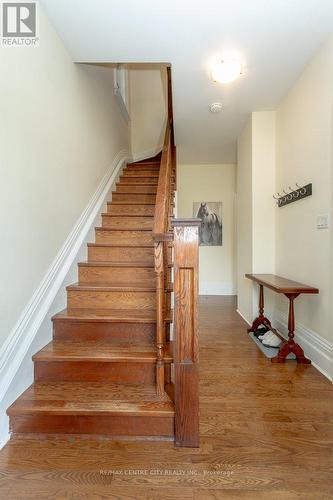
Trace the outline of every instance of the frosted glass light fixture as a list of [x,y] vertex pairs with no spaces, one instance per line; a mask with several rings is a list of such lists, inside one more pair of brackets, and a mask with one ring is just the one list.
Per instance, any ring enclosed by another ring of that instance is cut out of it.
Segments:
[[213,81],[221,83],[228,83],[233,81],[239,77],[242,73],[242,66],[239,60],[233,59],[225,59],[218,62],[213,68],[212,73],[212,77]]

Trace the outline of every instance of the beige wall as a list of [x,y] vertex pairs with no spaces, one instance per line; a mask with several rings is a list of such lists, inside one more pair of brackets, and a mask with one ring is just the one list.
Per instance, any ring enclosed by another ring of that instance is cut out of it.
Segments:
[[25,306],[32,296],[73,226],[85,207],[117,153],[121,150],[129,148],[129,130],[123,119],[113,95],[113,74],[111,69],[74,64],[46,17],[41,13],[41,42],[39,48],[12,48],[0,49],[0,74],[5,76],[2,80],[0,98],[1,110],[0,133],[0,176],[2,188],[0,202],[0,225],[2,233],[0,252],[1,294],[0,301],[0,345],[4,342]]
[[[296,302],[296,317],[303,325],[328,340],[333,341],[331,317],[332,305],[332,293],[331,284],[332,262],[331,230],[327,229],[320,230],[316,229],[316,218],[318,214],[332,213],[332,149],[333,131],[332,122],[333,100],[333,38],[331,38],[316,55],[280,105],[277,111],[277,156],[276,189],[280,191],[284,188],[297,182],[301,184],[313,183],[313,193],[311,197],[277,210],[276,259],[276,269],[278,274],[319,287],[320,296],[303,296]],[[279,301],[277,306],[279,311],[285,311],[285,302]]]
[[245,273],[251,273],[253,268],[252,263],[253,238],[252,217],[252,117],[251,117],[241,134],[238,140],[237,156],[238,160],[237,169],[237,307],[242,316],[249,321],[252,319],[253,301],[252,285],[245,277]]
[[[238,293],[238,310],[250,323],[257,314],[258,310],[258,287],[244,277],[245,273],[273,273],[275,269],[275,207],[272,196],[275,190],[275,112],[266,111],[252,113],[238,141],[237,194],[238,205],[237,214]],[[274,304],[270,293],[266,291],[266,311],[273,312]]]
[[193,202],[206,201],[220,201],[224,204],[222,208],[223,226],[223,246],[209,247],[200,246],[200,260],[199,285],[201,294],[235,294],[236,288],[235,231],[235,179],[236,170],[235,165],[178,165],[178,182],[177,217],[193,217]]
[[131,123],[131,143],[133,158],[140,159],[154,155],[162,149],[164,139],[166,120],[166,70],[165,66],[151,65],[130,65],[129,79],[130,87],[130,99],[131,109],[130,113]]

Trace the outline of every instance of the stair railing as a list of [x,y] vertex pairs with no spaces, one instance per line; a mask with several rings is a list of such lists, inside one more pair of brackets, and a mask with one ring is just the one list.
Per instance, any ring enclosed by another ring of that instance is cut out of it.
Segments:
[[[173,397],[175,404],[175,442],[179,446],[199,447],[199,426],[198,327],[198,237],[199,223],[198,219],[173,219],[174,197],[177,179],[176,164],[176,150],[174,138],[171,75],[171,68],[167,68],[168,106],[168,117],[162,154],[157,191],[153,230],[156,285],[157,326],[156,333],[157,356],[156,375],[157,395],[162,396],[166,391]],[[170,343],[168,323],[171,313],[170,284],[170,264],[174,266],[174,283],[173,342],[173,358],[174,368],[172,381],[170,366],[164,359],[166,348]]]

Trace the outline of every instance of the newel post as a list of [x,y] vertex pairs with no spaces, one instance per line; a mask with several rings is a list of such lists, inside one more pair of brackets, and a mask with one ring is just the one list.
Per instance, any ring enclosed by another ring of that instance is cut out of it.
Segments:
[[174,381],[175,393],[175,428],[176,446],[199,447],[199,368],[198,345],[198,234],[200,222],[198,219],[177,219],[172,222],[174,230],[174,342],[175,346],[174,355],[175,377]]

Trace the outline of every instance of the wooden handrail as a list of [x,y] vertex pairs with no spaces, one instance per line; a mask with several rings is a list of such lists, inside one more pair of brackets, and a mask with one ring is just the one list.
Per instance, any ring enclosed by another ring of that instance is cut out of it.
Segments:
[[155,210],[153,229],[153,237],[155,241],[163,241],[165,234],[168,230],[169,208],[170,191],[171,169],[171,133],[169,124],[167,124],[164,143],[161,160],[159,178],[156,197]]
[[171,235],[169,231],[171,224],[171,204],[173,200],[175,171],[174,160],[175,162],[175,153],[173,127],[172,94],[171,81],[171,68],[167,67],[167,82],[168,114],[163,148],[156,196],[154,221],[152,234],[154,241],[154,257],[156,277],[156,297],[157,319],[156,336],[157,358],[156,375],[157,393],[163,396],[165,389],[165,372],[164,353],[166,345],[166,333],[165,320],[170,308],[170,303],[166,289],[168,280],[168,248],[166,244]]
[[167,88],[168,110],[168,120],[170,127],[171,143],[171,147],[174,147],[175,143],[174,136],[174,131],[173,110],[173,105],[172,86],[172,82],[171,67],[167,67]]
[[[162,396],[166,389],[173,395],[175,404],[175,428],[176,444],[180,446],[199,447],[198,352],[197,302],[198,298],[198,220],[189,219],[173,220],[172,225],[174,194],[176,187],[176,149],[174,139],[172,95],[171,68],[167,68],[168,110],[168,116],[159,174],[155,206],[154,224],[152,233],[154,242],[154,255],[156,278],[156,343],[157,351],[156,380],[157,394]],[[167,344],[170,340],[166,330],[166,320],[169,316],[171,303],[168,283],[170,279],[169,265],[170,261],[170,240],[173,240],[174,270],[174,380],[172,384],[170,366],[164,363],[164,354]]]

